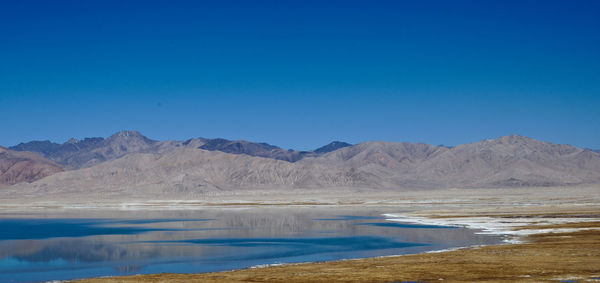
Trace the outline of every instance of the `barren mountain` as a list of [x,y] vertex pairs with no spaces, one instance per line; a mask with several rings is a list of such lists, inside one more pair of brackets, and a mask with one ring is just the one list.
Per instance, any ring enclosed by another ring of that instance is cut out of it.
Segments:
[[421,143],[414,144],[410,143],[370,142],[367,142],[356,145],[343,148],[315,158],[306,158],[303,162],[318,164],[327,164],[330,166],[340,166],[352,168],[355,171],[368,173],[377,176],[378,179],[386,183],[395,184],[391,187],[438,187],[438,184],[432,184],[427,181],[416,179],[413,172],[414,168],[425,161],[433,158],[444,152],[450,150],[446,147],[434,146]]
[[353,145],[345,142],[335,141],[334,141],[313,151],[314,153],[319,154],[323,154],[334,151],[341,148],[352,146]]
[[403,187],[503,187],[526,186],[551,186],[600,182],[600,155],[591,151],[578,148],[568,145],[560,145],[543,142],[525,137],[513,135],[474,143],[461,145],[451,148],[422,144],[371,142],[341,149],[312,160],[316,163],[339,164],[374,174],[387,182]]
[[292,162],[294,162],[303,158],[304,153],[299,151],[291,150],[285,150],[275,146],[265,143],[255,143],[242,140],[231,141],[224,139],[210,139],[205,142],[206,143],[198,148],[211,151],[219,151],[234,154],[244,154],[252,156],[264,157]]
[[305,157],[316,156],[344,147],[352,145],[342,142],[333,142],[314,151],[305,151],[287,150],[265,143],[258,143],[241,140],[212,139],[198,138],[181,141],[158,141],[152,140],[135,131],[121,131],[105,139],[100,137],[86,138],[82,140],[72,139],[62,144],[55,143],[48,141],[33,141],[16,145],[8,148],[17,151],[29,151],[36,152],[51,160],[64,166],[69,169],[87,168],[103,162],[113,160],[131,153],[162,153],[174,150],[182,147],[199,148],[211,151],[219,151],[234,154],[242,154],[253,156],[269,158],[291,162],[295,162]]
[[304,158],[317,156],[345,147],[351,146],[352,145],[344,142],[336,141],[312,151],[285,150],[276,146],[265,143],[257,143],[241,140],[232,141],[224,139],[209,139],[199,148],[211,151],[219,151],[234,154],[244,154],[253,156],[269,158],[291,162],[295,162]]
[[376,177],[364,172],[355,172],[350,168],[329,166],[316,164],[303,164],[239,154],[230,154],[217,151],[208,151],[195,148],[180,148],[167,153],[134,153],[115,160],[102,163],[93,167],[59,173],[27,186],[23,186],[18,189],[31,195],[49,195],[54,196],[63,194],[85,196],[112,197],[137,197],[145,199],[150,198],[156,199],[174,197],[198,197],[212,193],[233,190],[262,189],[318,188],[322,189],[347,186],[356,187],[381,186]]
[[[58,173],[30,184],[19,185],[18,190],[32,195],[95,194],[104,197],[115,197],[126,196],[145,198],[191,197],[237,190],[276,190],[313,189],[319,191],[337,188],[355,189],[394,190],[426,188],[550,186],[600,183],[600,154],[568,145],[551,144],[520,136],[509,136],[451,147],[435,146],[419,143],[367,142],[352,146],[330,146],[336,150],[321,154],[313,152],[294,162],[275,159],[273,154],[279,148],[265,144],[255,144],[243,141],[194,139],[181,142],[174,141],[158,142],[145,139],[138,133],[127,132],[114,135],[102,142],[105,146],[94,149],[106,161],[91,167]],[[249,152],[255,155],[265,153],[266,157],[252,156],[244,152]]]
[[20,185],[18,189],[31,195],[60,195],[65,193],[79,195],[94,195],[105,198],[131,197],[144,199],[179,198],[198,197],[235,190],[277,190],[312,189],[319,191],[337,188],[387,190],[426,188],[545,186],[600,183],[600,154],[571,146],[547,143],[520,136],[507,136],[501,138],[457,146],[453,148],[423,144],[375,142],[369,142],[343,148],[321,155],[306,158],[293,162],[247,155],[205,150],[195,147],[172,144],[167,146],[168,150],[158,153],[135,153],[88,168],[58,173],[27,185]]
[[34,141],[17,145],[9,148],[12,150],[21,151],[31,151],[39,153],[45,157],[70,169],[74,169],[90,167],[103,162],[116,159],[130,153],[145,152],[163,152],[179,146],[192,145],[199,146],[203,144],[204,139],[192,139],[185,142],[174,142],[168,141],[160,142],[149,139],[136,131],[120,131],[105,139],[100,137],[88,138],[81,140],[72,139],[62,144],[53,143],[49,141]]
[[9,150],[3,147],[0,147],[0,186],[5,185],[10,185],[22,182],[31,182],[50,175],[62,171],[61,166],[35,153],[29,152],[22,152]]
[[561,145],[548,143],[521,136],[511,135],[492,140],[486,140],[476,143],[460,145],[446,151],[432,159],[427,160],[415,168],[413,172],[416,179],[433,182],[441,186],[474,186],[497,187],[526,186],[546,186],[591,183],[600,182],[600,157],[597,153],[567,145]]

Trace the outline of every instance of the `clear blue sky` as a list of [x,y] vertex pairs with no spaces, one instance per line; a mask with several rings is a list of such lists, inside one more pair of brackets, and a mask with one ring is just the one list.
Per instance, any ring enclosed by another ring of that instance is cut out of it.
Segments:
[[600,148],[600,1],[281,1],[125,1],[121,0],[57,1],[3,0],[0,5],[0,145],[9,146],[23,141],[48,139],[61,143],[72,137],[107,136],[121,129],[136,129],[153,139],[186,139],[192,137],[218,137],[268,142],[285,148],[313,149],[335,139],[355,143],[371,140],[403,141],[453,145],[511,134],[518,134],[556,143],[567,143],[582,147]]

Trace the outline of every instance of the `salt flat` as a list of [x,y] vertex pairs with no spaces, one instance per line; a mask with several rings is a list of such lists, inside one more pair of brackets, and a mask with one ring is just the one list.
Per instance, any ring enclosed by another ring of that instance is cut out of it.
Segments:
[[407,211],[420,211],[449,209],[458,211],[484,208],[491,212],[495,210],[506,210],[517,211],[525,209],[529,210],[541,207],[560,207],[565,205],[587,207],[593,207],[600,204],[600,185],[581,186],[510,188],[484,189],[471,189],[401,190],[397,191],[387,190],[344,188],[310,189],[291,189],[239,190],[186,198],[176,195],[171,198],[167,195],[160,198],[136,198],[126,195],[116,198],[109,195],[96,195],[93,191],[86,195],[56,195],[30,196],[5,192],[1,196],[0,211],[21,211],[75,209],[122,209],[126,210],[183,209],[196,209],[202,207],[268,206],[384,206]]

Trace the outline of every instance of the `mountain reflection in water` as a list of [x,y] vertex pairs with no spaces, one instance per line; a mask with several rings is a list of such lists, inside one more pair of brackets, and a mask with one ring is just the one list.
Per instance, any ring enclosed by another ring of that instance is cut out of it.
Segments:
[[240,210],[215,209],[174,212],[107,212],[85,215],[78,214],[44,215],[0,215],[0,282],[40,281],[114,275],[168,272],[206,272],[242,268],[255,265],[288,262],[318,261],[412,253],[462,246],[498,243],[500,238],[474,234],[472,230],[450,227],[427,226],[389,222],[378,216],[389,211],[324,209],[306,208],[253,208]]

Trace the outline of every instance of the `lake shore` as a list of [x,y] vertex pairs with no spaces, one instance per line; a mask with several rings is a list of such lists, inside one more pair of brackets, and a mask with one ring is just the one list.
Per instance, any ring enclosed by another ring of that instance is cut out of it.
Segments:
[[389,199],[385,209],[412,210],[408,213],[390,213],[387,217],[396,221],[463,226],[479,229],[484,233],[506,235],[506,244],[409,255],[326,262],[293,264],[202,274],[157,274],[87,279],[76,281],[84,283],[101,282],[344,282],[352,281],[367,282],[422,281],[428,282],[439,281],[449,282],[480,281],[491,282],[554,282],[565,280],[600,281],[600,204],[596,201],[598,189],[593,188],[570,195],[568,190],[552,189],[527,196],[532,191],[503,195],[498,191],[486,196],[473,196],[467,202],[464,195],[449,200],[445,194],[434,198],[416,200],[411,209],[399,204],[391,205]]
[[578,232],[550,234],[541,234],[527,237],[528,243],[490,246],[435,253],[331,262],[289,265],[215,273],[197,274],[163,274],[91,279],[77,282],[346,282],[351,281],[360,282],[433,281],[456,282],[559,282],[598,281],[600,276],[600,234],[596,231],[587,230]]
[[464,211],[474,210],[487,211],[511,211],[515,209],[532,209],[537,207],[590,206],[600,205],[600,184],[580,186],[504,188],[482,189],[443,189],[427,190],[419,189],[392,191],[383,191],[372,189],[329,188],[325,189],[263,190],[246,190],[224,191],[217,195],[207,195],[192,197],[183,195],[159,196],[148,195],[140,196],[117,196],[91,193],[85,198],[71,196],[57,197],[51,194],[24,196],[20,194],[3,192],[1,196],[0,213],[12,213],[76,211],[110,211],[117,210],[140,211],[195,210],[207,208],[268,207],[381,207],[392,213],[408,211],[420,211],[425,212],[433,210]]

